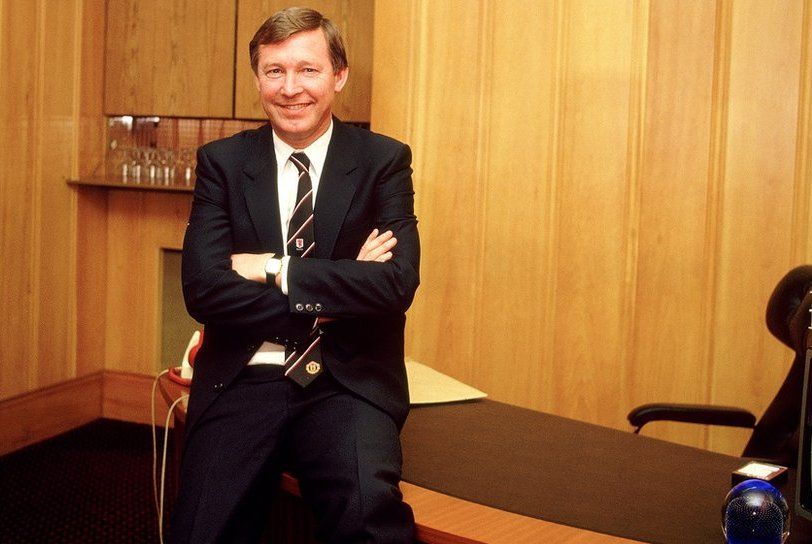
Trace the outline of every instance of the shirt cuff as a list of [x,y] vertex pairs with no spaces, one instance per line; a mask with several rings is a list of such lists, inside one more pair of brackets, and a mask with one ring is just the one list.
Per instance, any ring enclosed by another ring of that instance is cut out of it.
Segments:
[[288,295],[288,277],[287,279],[288,272],[288,268],[290,256],[284,256],[281,260],[281,269],[280,271],[281,283],[280,287],[283,294]]

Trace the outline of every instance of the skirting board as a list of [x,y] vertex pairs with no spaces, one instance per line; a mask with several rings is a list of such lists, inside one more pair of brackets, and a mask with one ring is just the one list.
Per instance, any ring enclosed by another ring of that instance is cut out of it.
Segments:
[[[122,372],[104,371],[102,410],[101,417],[145,424],[151,424],[151,393],[155,377],[150,375]],[[158,425],[163,427],[168,407],[160,393],[156,392],[155,412]]]
[[0,454],[8,453],[73,429],[100,417],[102,405],[102,373],[98,372],[90,375],[74,379],[17,396],[0,402]]
[[[145,424],[151,423],[151,392],[154,376],[122,372],[102,371],[0,401],[0,456],[65,432],[102,417]],[[167,411],[167,405],[159,393],[156,399],[156,417],[158,424],[162,427]]]

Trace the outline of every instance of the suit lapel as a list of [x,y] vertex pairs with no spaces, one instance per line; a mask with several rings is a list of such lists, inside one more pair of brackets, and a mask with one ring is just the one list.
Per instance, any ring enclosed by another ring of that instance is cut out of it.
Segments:
[[260,129],[258,137],[254,141],[249,157],[253,158],[247,162],[243,170],[245,175],[243,189],[247,207],[259,239],[265,250],[281,253],[283,246],[283,239],[280,224],[277,182],[277,168],[270,125],[266,125]]
[[334,118],[334,126],[323,171],[320,180],[314,210],[314,233],[316,245],[316,258],[330,258],[339,232],[351,203],[360,179],[354,174],[358,167],[356,152],[357,147],[353,142],[353,134],[347,126]]

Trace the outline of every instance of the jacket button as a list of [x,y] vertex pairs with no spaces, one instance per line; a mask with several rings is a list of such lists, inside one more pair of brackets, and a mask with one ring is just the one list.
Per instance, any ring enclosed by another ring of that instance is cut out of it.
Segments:
[[322,304],[318,303],[316,304],[315,305],[315,309],[317,312],[322,310],[323,308]]
[[225,386],[224,385],[223,383],[218,383],[214,385],[214,390],[216,391],[221,389]]
[[246,347],[246,352],[250,353],[256,350],[256,346],[252,344],[248,344]]
[[313,311],[313,305],[309,303],[307,305],[306,303],[305,309],[309,312]]
[[303,311],[304,307],[305,306],[301,303],[297,303],[295,306],[296,310],[299,311]]

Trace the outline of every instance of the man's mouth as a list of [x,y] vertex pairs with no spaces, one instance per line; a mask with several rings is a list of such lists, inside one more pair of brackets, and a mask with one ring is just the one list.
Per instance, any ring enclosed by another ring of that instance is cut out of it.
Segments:
[[280,107],[283,109],[290,111],[298,111],[303,109],[310,105],[310,104],[306,103],[304,104],[278,104],[278,107]]

